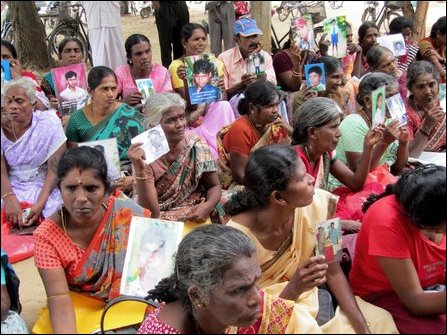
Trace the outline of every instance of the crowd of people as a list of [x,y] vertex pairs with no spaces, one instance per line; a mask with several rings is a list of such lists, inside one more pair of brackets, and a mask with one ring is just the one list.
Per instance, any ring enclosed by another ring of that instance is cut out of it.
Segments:
[[[407,55],[396,58],[388,48],[378,45],[379,29],[373,22],[362,22],[355,40],[351,25],[347,24],[347,55],[342,59],[330,56],[323,40],[319,50],[301,50],[292,39],[275,56],[263,50],[262,33],[254,20],[245,16],[237,20],[232,1],[208,1],[211,34],[220,34],[219,40],[210,37],[217,69],[197,70],[197,75],[217,75],[218,100],[193,104],[188,86],[189,58],[205,56],[209,33],[202,24],[190,23],[186,2],[154,2],[162,56],[162,65],[153,62],[151,40],[143,34],[132,34],[112,58],[113,50],[103,49],[86,76],[88,100],[67,116],[62,113],[53,70],[46,73],[40,82],[34,74],[22,68],[14,45],[2,40],[2,60],[9,61],[13,77],[1,87],[1,188],[2,224],[10,228],[33,227],[34,262],[45,288],[48,314],[40,314],[38,324],[57,333],[77,333],[82,322],[77,316],[79,305],[73,294],[79,293],[105,303],[119,296],[132,216],[184,222],[187,234],[179,245],[172,275],[161,280],[147,295],[159,305],[141,323],[125,330],[144,333],[445,333],[446,321],[446,214],[442,209],[446,199],[446,170],[443,166],[410,163],[409,157],[418,158],[423,151],[446,152],[446,111],[441,107],[440,83],[445,83],[446,16],[441,17],[433,26],[429,36],[419,42],[411,40],[413,26],[407,17],[394,18],[389,29],[404,36]],[[2,247],[2,333],[24,333],[28,331],[20,317],[19,282]],[[340,218],[346,244],[342,261],[329,262],[323,255],[315,256],[317,224],[336,217]],[[169,149],[150,163],[144,145],[131,139],[156,126],[162,130]],[[384,86],[383,99],[400,97],[406,112],[405,122],[394,119],[388,107],[383,122],[376,122],[377,108],[373,93]],[[82,64],[86,50],[76,37],[68,37],[59,43],[59,67]],[[115,138],[120,169],[120,179],[110,179],[107,153],[81,144]],[[305,65],[321,63],[325,74],[325,90],[318,92],[305,85]],[[96,45],[118,33],[112,17],[100,16],[104,22],[92,25]],[[253,54],[262,55],[264,69],[260,74],[251,73],[248,62]],[[151,79],[154,94],[145,97],[139,89],[138,81]],[[122,50],[127,60],[120,61]]]

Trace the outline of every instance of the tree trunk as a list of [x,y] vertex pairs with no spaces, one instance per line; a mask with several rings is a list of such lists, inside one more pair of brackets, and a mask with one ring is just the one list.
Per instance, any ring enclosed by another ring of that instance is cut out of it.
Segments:
[[47,52],[46,37],[45,28],[37,12],[34,2],[30,1],[8,1],[8,4],[11,15],[11,21],[13,26],[15,46],[17,50],[19,60],[23,67],[41,70],[45,70],[49,68],[50,64]]
[[421,39],[425,37],[425,28],[426,18],[428,10],[429,5],[429,1],[418,1],[418,3],[417,7],[415,11],[415,14],[413,22],[413,40],[417,43]]
[[415,11],[411,2],[412,1],[402,1],[402,9],[403,15],[412,21],[414,21]]

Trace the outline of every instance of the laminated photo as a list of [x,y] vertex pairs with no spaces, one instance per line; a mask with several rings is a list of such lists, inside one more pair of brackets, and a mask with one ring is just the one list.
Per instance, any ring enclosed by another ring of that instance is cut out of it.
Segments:
[[299,17],[292,18],[291,21],[292,38],[297,47],[302,50],[316,49],[315,39],[314,34],[313,25],[311,15],[307,14]]
[[316,92],[325,91],[326,89],[326,85],[325,87],[326,81],[324,63],[318,63],[314,64],[306,64],[304,69],[305,71],[306,85],[307,87],[311,87],[313,91],[318,91]]
[[318,256],[325,256],[325,259],[328,264],[341,261],[342,257],[342,238],[341,227],[339,218],[329,220],[325,221],[316,225],[316,230],[315,237],[316,243],[315,254]]
[[386,86],[384,85],[375,90],[371,93],[372,97],[371,99],[372,103],[372,127],[374,128],[377,124],[382,123],[382,125],[385,121],[386,109]]
[[387,99],[386,98],[386,103],[387,107],[392,119],[397,120],[398,120],[401,125],[406,125],[407,123],[407,115],[405,105],[402,99],[400,94],[398,93]]
[[191,105],[206,103],[220,100],[221,96],[221,91],[218,85],[219,78],[218,73],[217,60],[213,54],[205,54],[203,55],[185,57],[186,72],[187,80],[187,86],[189,99]]
[[265,74],[265,59],[262,53],[253,53],[248,56],[247,61],[247,73],[258,76],[261,75]]
[[377,43],[387,48],[393,52],[394,56],[401,56],[406,54],[406,50],[404,37],[400,32],[399,34],[395,34],[377,37]]
[[144,78],[146,79],[136,79],[135,81],[139,91],[142,95],[142,104],[144,105],[150,96],[156,94],[153,84],[152,80],[148,78]]
[[142,148],[145,154],[145,161],[148,165],[153,162],[162,156],[169,152],[170,149],[164,132],[160,124],[146,131],[131,139],[131,143],[143,143]]
[[347,43],[346,20],[346,16],[336,16],[338,17],[328,18],[323,21],[324,32],[329,39],[330,43],[328,51],[328,55],[337,58],[342,58],[346,56],[347,52]]

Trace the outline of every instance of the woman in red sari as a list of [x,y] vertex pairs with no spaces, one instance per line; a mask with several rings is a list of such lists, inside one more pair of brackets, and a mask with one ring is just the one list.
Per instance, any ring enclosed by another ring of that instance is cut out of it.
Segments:
[[127,245],[131,216],[150,216],[150,212],[142,208],[121,193],[109,194],[109,182],[107,178],[107,167],[104,157],[95,149],[87,147],[78,147],[65,152],[58,165],[57,174],[64,204],[61,209],[42,223],[34,232],[35,242],[35,262],[45,287],[52,329],[54,333],[77,333],[76,314],[70,291],[76,291],[101,300],[106,301],[118,296]]

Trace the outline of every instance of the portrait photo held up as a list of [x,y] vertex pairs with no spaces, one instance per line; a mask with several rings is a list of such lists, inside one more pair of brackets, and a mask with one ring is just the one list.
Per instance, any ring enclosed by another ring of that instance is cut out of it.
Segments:
[[189,100],[191,105],[217,101],[221,99],[221,91],[217,84],[219,79],[217,65],[217,61],[214,55],[210,54],[206,54],[202,55],[185,57],[187,83]]
[[327,90],[326,89],[326,78],[324,64],[322,63],[318,63],[314,64],[306,64],[304,69],[305,71],[306,85],[307,87],[311,87],[313,91],[319,92]]

